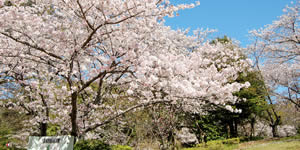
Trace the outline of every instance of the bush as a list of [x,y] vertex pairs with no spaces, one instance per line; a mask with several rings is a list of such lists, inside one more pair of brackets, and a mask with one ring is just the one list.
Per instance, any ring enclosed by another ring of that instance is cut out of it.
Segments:
[[79,141],[75,144],[74,149],[75,150],[111,150],[111,147],[107,144],[101,141],[97,140],[83,140]]
[[18,148],[15,146],[6,147],[6,144],[1,144],[0,147],[1,150],[27,150],[24,148]]
[[213,141],[208,141],[206,145],[205,143],[200,144],[196,144],[198,145],[194,148],[188,149],[183,149],[186,150],[195,150],[199,149],[212,150],[220,150],[224,149],[224,146],[223,141],[225,140],[215,140]]
[[132,147],[125,145],[114,145],[110,147],[112,148],[110,149],[115,150],[132,150]]
[[208,140],[207,145],[219,145],[223,144],[223,140],[214,140],[213,141],[209,141]]
[[224,140],[221,142],[224,144],[239,144],[240,143],[240,139],[238,138],[234,138],[230,139]]

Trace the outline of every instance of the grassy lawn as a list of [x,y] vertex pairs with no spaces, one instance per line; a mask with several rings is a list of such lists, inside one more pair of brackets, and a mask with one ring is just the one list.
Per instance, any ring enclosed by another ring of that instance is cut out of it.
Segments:
[[271,139],[255,141],[248,142],[239,144],[237,150],[300,150],[300,136],[298,135],[299,136],[283,138]]
[[241,148],[244,150],[300,150],[300,142],[299,140],[297,141],[284,141],[274,142],[270,142],[266,143],[253,146],[252,146],[248,148]]
[[294,137],[280,138],[267,139],[255,141],[246,142],[238,144],[220,144],[220,143],[216,141],[212,141],[205,146],[200,144],[196,147],[192,148],[186,148],[183,150],[300,150],[300,135]]

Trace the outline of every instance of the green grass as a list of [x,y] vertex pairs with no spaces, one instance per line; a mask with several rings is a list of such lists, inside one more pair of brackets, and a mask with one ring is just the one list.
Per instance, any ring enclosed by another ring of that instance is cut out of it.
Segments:
[[292,137],[278,138],[270,139],[266,139],[254,141],[245,142],[238,144],[232,143],[234,144],[228,144],[225,142],[221,140],[211,141],[208,142],[207,145],[202,144],[198,144],[197,147],[182,149],[185,150],[300,150],[300,135],[299,135]]
[[299,150],[300,148],[300,141],[298,140],[294,141],[286,141],[270,142],[261,144],[253,146],[251,148],[247,148],[243,150]]
[[243,143],[239,145],[239,149],[248,150],[300,150],[300,135],[296,135],[298,136],[290,137],[281,138],[265,140],[261,140],[253,142],[249,142]]
[[191,148],[186,148],[182,150],[229,150],[236,149],[238,147],[238,143],[240,142],[239,138],[234,138],[232,139],[222,140],[218,140],[210,141],[206,144],[198,144],[197,147]]
[[189,148],[185,148],[182,150],[233,150],[237,148],[239,146],[236,144],[226,144],[224,145],[215,145],[205,146],[199,147]]

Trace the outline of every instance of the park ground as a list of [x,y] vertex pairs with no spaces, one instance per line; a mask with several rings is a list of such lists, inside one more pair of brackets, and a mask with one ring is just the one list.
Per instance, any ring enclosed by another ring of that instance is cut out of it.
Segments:
[[218,141],[212,141],[207,143],[206,145],[202,144],[197,145],[197,147],[191,148],[187,148],[183,150],[300,150],[300,135],[298,135],[293,137],[277,138],[264,139],[255,141],[242,142],[233,144],[223,144]]

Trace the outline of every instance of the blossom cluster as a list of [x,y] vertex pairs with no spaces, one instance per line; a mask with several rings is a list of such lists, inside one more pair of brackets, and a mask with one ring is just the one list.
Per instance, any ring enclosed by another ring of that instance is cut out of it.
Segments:
[[[25,113],[33,115],[28,125],[38,126],[44,123],[52,123],[60,126],[61,133],[69,133],[82,136],[86,135],[91,136],[91,132],[110,120],[112,116],[116,116],[152,103],[165,102],[182,105],[185,111],[196,113],[202,112],[202,106],[208,103],[224,106],[227,102],[234,103],[238,100],[232,93],[239,91],[241,88],[248,87],[250,83],[238,83],[234,81],[240,72],[244,71],[250,64],[249,60],[242,59],[239,48],[217,43],[211,44],[207,42],[199,41],[197,36],[187,36],[185,32],[180,30],[175,31],[164,25],[164,17],[168,16],[172,17],[179,10],[194,7],[200,3],[173,5],[167,0],[70,0],[37,0],[33,2],[22,0],[15,0],[8,6],[1,3],[0,14],[1,18],[0,23],[0,50],[1,80],[19,87],[12,102],[14,107]],[[227,110],[238,111],[226,106]]]

